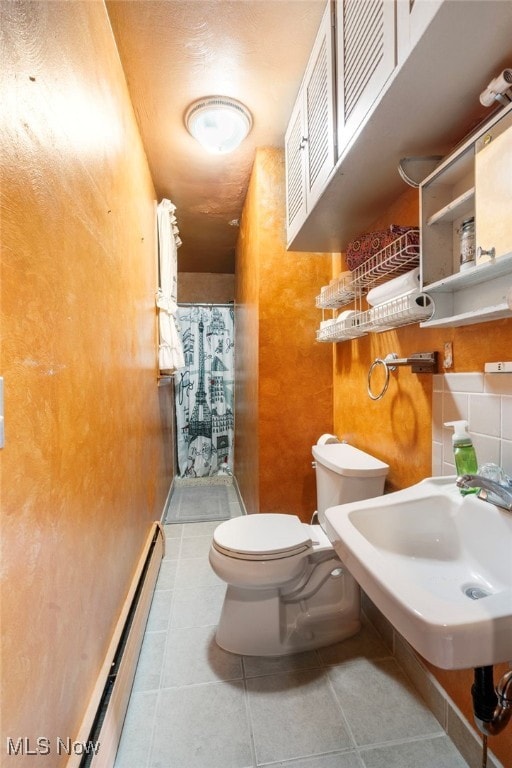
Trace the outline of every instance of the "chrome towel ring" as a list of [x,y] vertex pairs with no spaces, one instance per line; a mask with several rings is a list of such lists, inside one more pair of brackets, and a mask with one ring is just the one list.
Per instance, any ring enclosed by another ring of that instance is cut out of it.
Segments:
[[[396,370],[396,365],[389,365],[389,362],[399,357],[394,353],[390,353],[384,359],[380,358],[376,358],[370,366],[367,379],[367,389],[369,397],[374,401],[379,400],[383,397],[387,390],[389,383],[390,371]],[[385,380],[382,389],[378,394],[373,394],[371,387],[371,379],[374,369],[380,365],[384,366],[385,372]]]
[[[398,366],[410,365],[413,373],[435,373],[437,369],[437,351],[430,353],[417,353],[412,355],[408,358],[398,358],[397,353],[389,353],[384,359],[380,358],[376,358],[370,366],[367,379],[367,389],[369,397],[374,401],[379,400],[383,397],[387,390],[389,383],[390,372],[395,371]],[[371,379],[374,369],[381,365],[385,368],[385,380],[382,389],[378,394],[374,394],[371,388]]]

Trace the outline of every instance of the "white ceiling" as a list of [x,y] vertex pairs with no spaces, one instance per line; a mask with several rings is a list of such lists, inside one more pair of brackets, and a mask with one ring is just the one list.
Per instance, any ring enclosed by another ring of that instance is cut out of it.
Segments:
[[[240,218],[256,146],[282,146],[286,127],[325,5],[325,0],[106,0],[107,6],[158,197],[168,197],[177,207],[178,223],[183,244],[179,251],[179,270],[186,272],[234,272],[234,251],[238,229],[229,223]],[[242,101],[252,112],[254,123],[250,134],[241,147],[232,154],[221,156],[208,155],[187,132],[182,118],[188,106],[195,99],[209,95],[226,95]]]

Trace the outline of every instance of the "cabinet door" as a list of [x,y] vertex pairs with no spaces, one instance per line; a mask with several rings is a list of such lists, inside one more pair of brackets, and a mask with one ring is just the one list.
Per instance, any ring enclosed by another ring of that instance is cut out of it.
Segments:
[[328,178],[334,167],[336,158],[335,137],[335,111],[333,6],[330,0],[326,6],[297,100],[292,113],[285,136],[287,230],[288,242],[296,235],[324,188]]
[[395,48],[395,0],[339,0],[336,6],[336,21],[337,79],[338,157],[342,156],[343,150],[348,144],[371,107],[378,100],[380,92],[394,69],[396,61]]
[[335,97],[334,74],[334,29],[333,8],[332,3],[328,1],[305,74],[303,87],[304,95],[304,109],[306,129],[306,182],[307,210],[310,211],[324,188],[327,180],[334,167],[336,158],[335,137]]
[[397,14],[397,42],[398,64],[401,66],[411,51],[418,42],[440,8],[444,0],[397,0],[397,4],[396,8]]
[[482,264],[492,259],[489,251],[494,248],[495,258],[512,253],[512,114],[508,114],[497,123],[477,141],[475,159],[475,210],[477,263]]
[[304,221],[307,213],[306,202],[306,159],[305,150],[306,144],[302,92],[301,92],[293,110],[285,137],[286,196],[286,220],[288,240],[292,239]]

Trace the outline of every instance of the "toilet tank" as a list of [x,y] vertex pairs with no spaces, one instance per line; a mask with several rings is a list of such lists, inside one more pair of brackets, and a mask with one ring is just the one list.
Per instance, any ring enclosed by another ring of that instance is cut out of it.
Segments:
[[345,443],[330,443],[322,445],[313,445],[312,452],[315,460],[317,499],[317,509],[320,523],[323,527],[325,523],[325,510],[330,507],[382,495],[384,488],[385,479],[389,470],[388,465],[372,456],[356,448]]

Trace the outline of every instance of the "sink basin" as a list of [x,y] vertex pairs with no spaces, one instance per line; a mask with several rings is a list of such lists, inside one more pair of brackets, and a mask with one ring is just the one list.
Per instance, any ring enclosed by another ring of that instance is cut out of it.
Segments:
[[374,603],[417,652],[437,667],[448,669],[459,669],[489,665],[512,660],[512,514],[470,495],[462,497],[455,485],[455,477],[433,477],[404,490],[380,497],[329,508],[326,512],[328,534],[342,561]]

